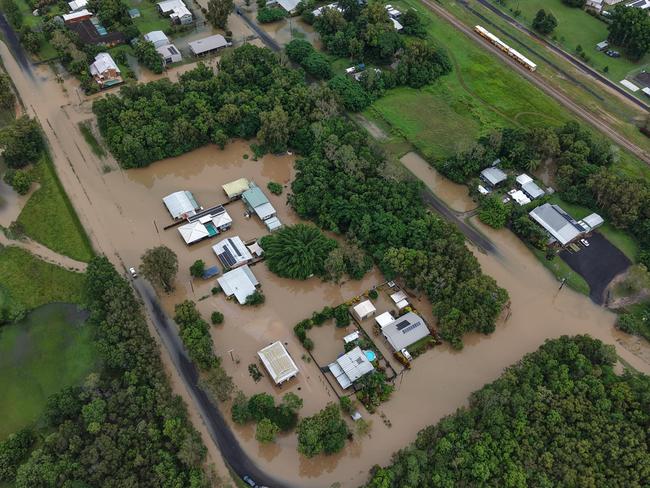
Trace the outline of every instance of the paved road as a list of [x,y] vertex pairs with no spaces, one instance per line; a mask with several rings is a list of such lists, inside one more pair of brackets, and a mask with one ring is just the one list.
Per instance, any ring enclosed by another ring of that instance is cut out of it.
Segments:
[[523,67],[500,50],[474,33],[472,29],[459,20],[440,5],[430,0],[422,0],[423,4],[484,48],[495,53],[521,75],[575,114],[608,136],[616,143],[650,165],[650,154],[621,135],[599,116],[597,116],[584,108],[562,92],[552,86],[539,76]]
[[236,12],[245,22],[260,38],[270,49],[276,52],[280,51],[281,49],[280,45],[259,26],[256,22],[252,21],[240,7],[236,7]]
[[[545,46],[545,47],[566,59],[581,71],[634,104],[645,110],[650,110],[650,106],[638,98],[628,92],[568,52],[551,43],[492,4],[487,0],[476,0],[481,4],[494,13],[522,32],[528,35]],[[488,20],[473,9],[465,2],[461,1],[462,5],[483,19]],[[499,28],[501,32],[529,49],[531,48],[518,41],[515,37],[510,35],[505,31]],[[550,62],[531,49],[534,52],[548,63],[559,69]],[[566,73],[560,69],[566,77]]]
[[0,31],[5,40],[5,42],[12,54],[23,71],[33,78],[33,74],[30,61],[20,43],[16,33],[1,11],[0,14]]
[[141,278],[133,280],[133,285],[143,301],[149,316],[183,381],[186,385],[213,440],[218,446],[223,456],[233,471],[241,477],[248,474],[260,487],[265,486],[273,488],[290,488],[289,485],[282,484],[262,471],[251,459],[241,447],[219,409],[214,406],[206,394],[197,384],[199,376],[196,367],[189,359],[178,335],[176,326],[163,310],[152,287]]

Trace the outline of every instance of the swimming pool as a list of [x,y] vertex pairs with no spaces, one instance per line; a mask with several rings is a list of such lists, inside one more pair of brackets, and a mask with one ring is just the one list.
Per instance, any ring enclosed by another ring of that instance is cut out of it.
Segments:
[[376,358],[376,355],[374,351],[370,350],[365,350],[364,353],[369,361],[373,362]]

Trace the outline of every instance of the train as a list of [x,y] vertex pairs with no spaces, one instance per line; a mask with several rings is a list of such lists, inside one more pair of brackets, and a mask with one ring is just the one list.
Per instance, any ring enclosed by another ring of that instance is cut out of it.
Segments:
[[477,25],[474,27],[474,31],[504,52],[509,56],[532,72],[533,72],[537,69],[537,65],[529,59],[502,41],[497,37],[481,26]]

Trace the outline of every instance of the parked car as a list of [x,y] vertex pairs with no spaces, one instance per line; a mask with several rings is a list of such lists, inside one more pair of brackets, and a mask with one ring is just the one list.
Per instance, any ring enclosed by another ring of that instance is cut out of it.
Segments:
[[617,51],[611,50],[607,50],[605,54],[610,57],[616,58],[620,57],[620,53]]
[[584,238],[579,241],[586,247],[590,246],[589,245],[589,242],[585,239]]
[[134,277],[134,280],[138,276],[135,268],[130,266],[129,271],[133,279]]
[[256,483],[250,476],[246,475],[243,478],[244,482],[245,482],[250,486],[254,488],[258,487]]

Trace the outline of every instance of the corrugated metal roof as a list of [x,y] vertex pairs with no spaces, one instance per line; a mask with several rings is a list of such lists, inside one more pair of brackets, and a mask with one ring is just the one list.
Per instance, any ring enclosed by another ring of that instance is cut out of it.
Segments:
[[550,233],[561,245],[565,245],[577,238],[581,233],[585,231],[580,225],[558,206],[546,203],[530,211],[529,215]]
[[409,312],[382,328],[382,333],[396,352],[407,347],[430,334],[429,330],[422,318],[413,312]]
[[281,342],[278,341],[258,351],[258,356],[277,385],[297,375],[299,371],[295,363]]

